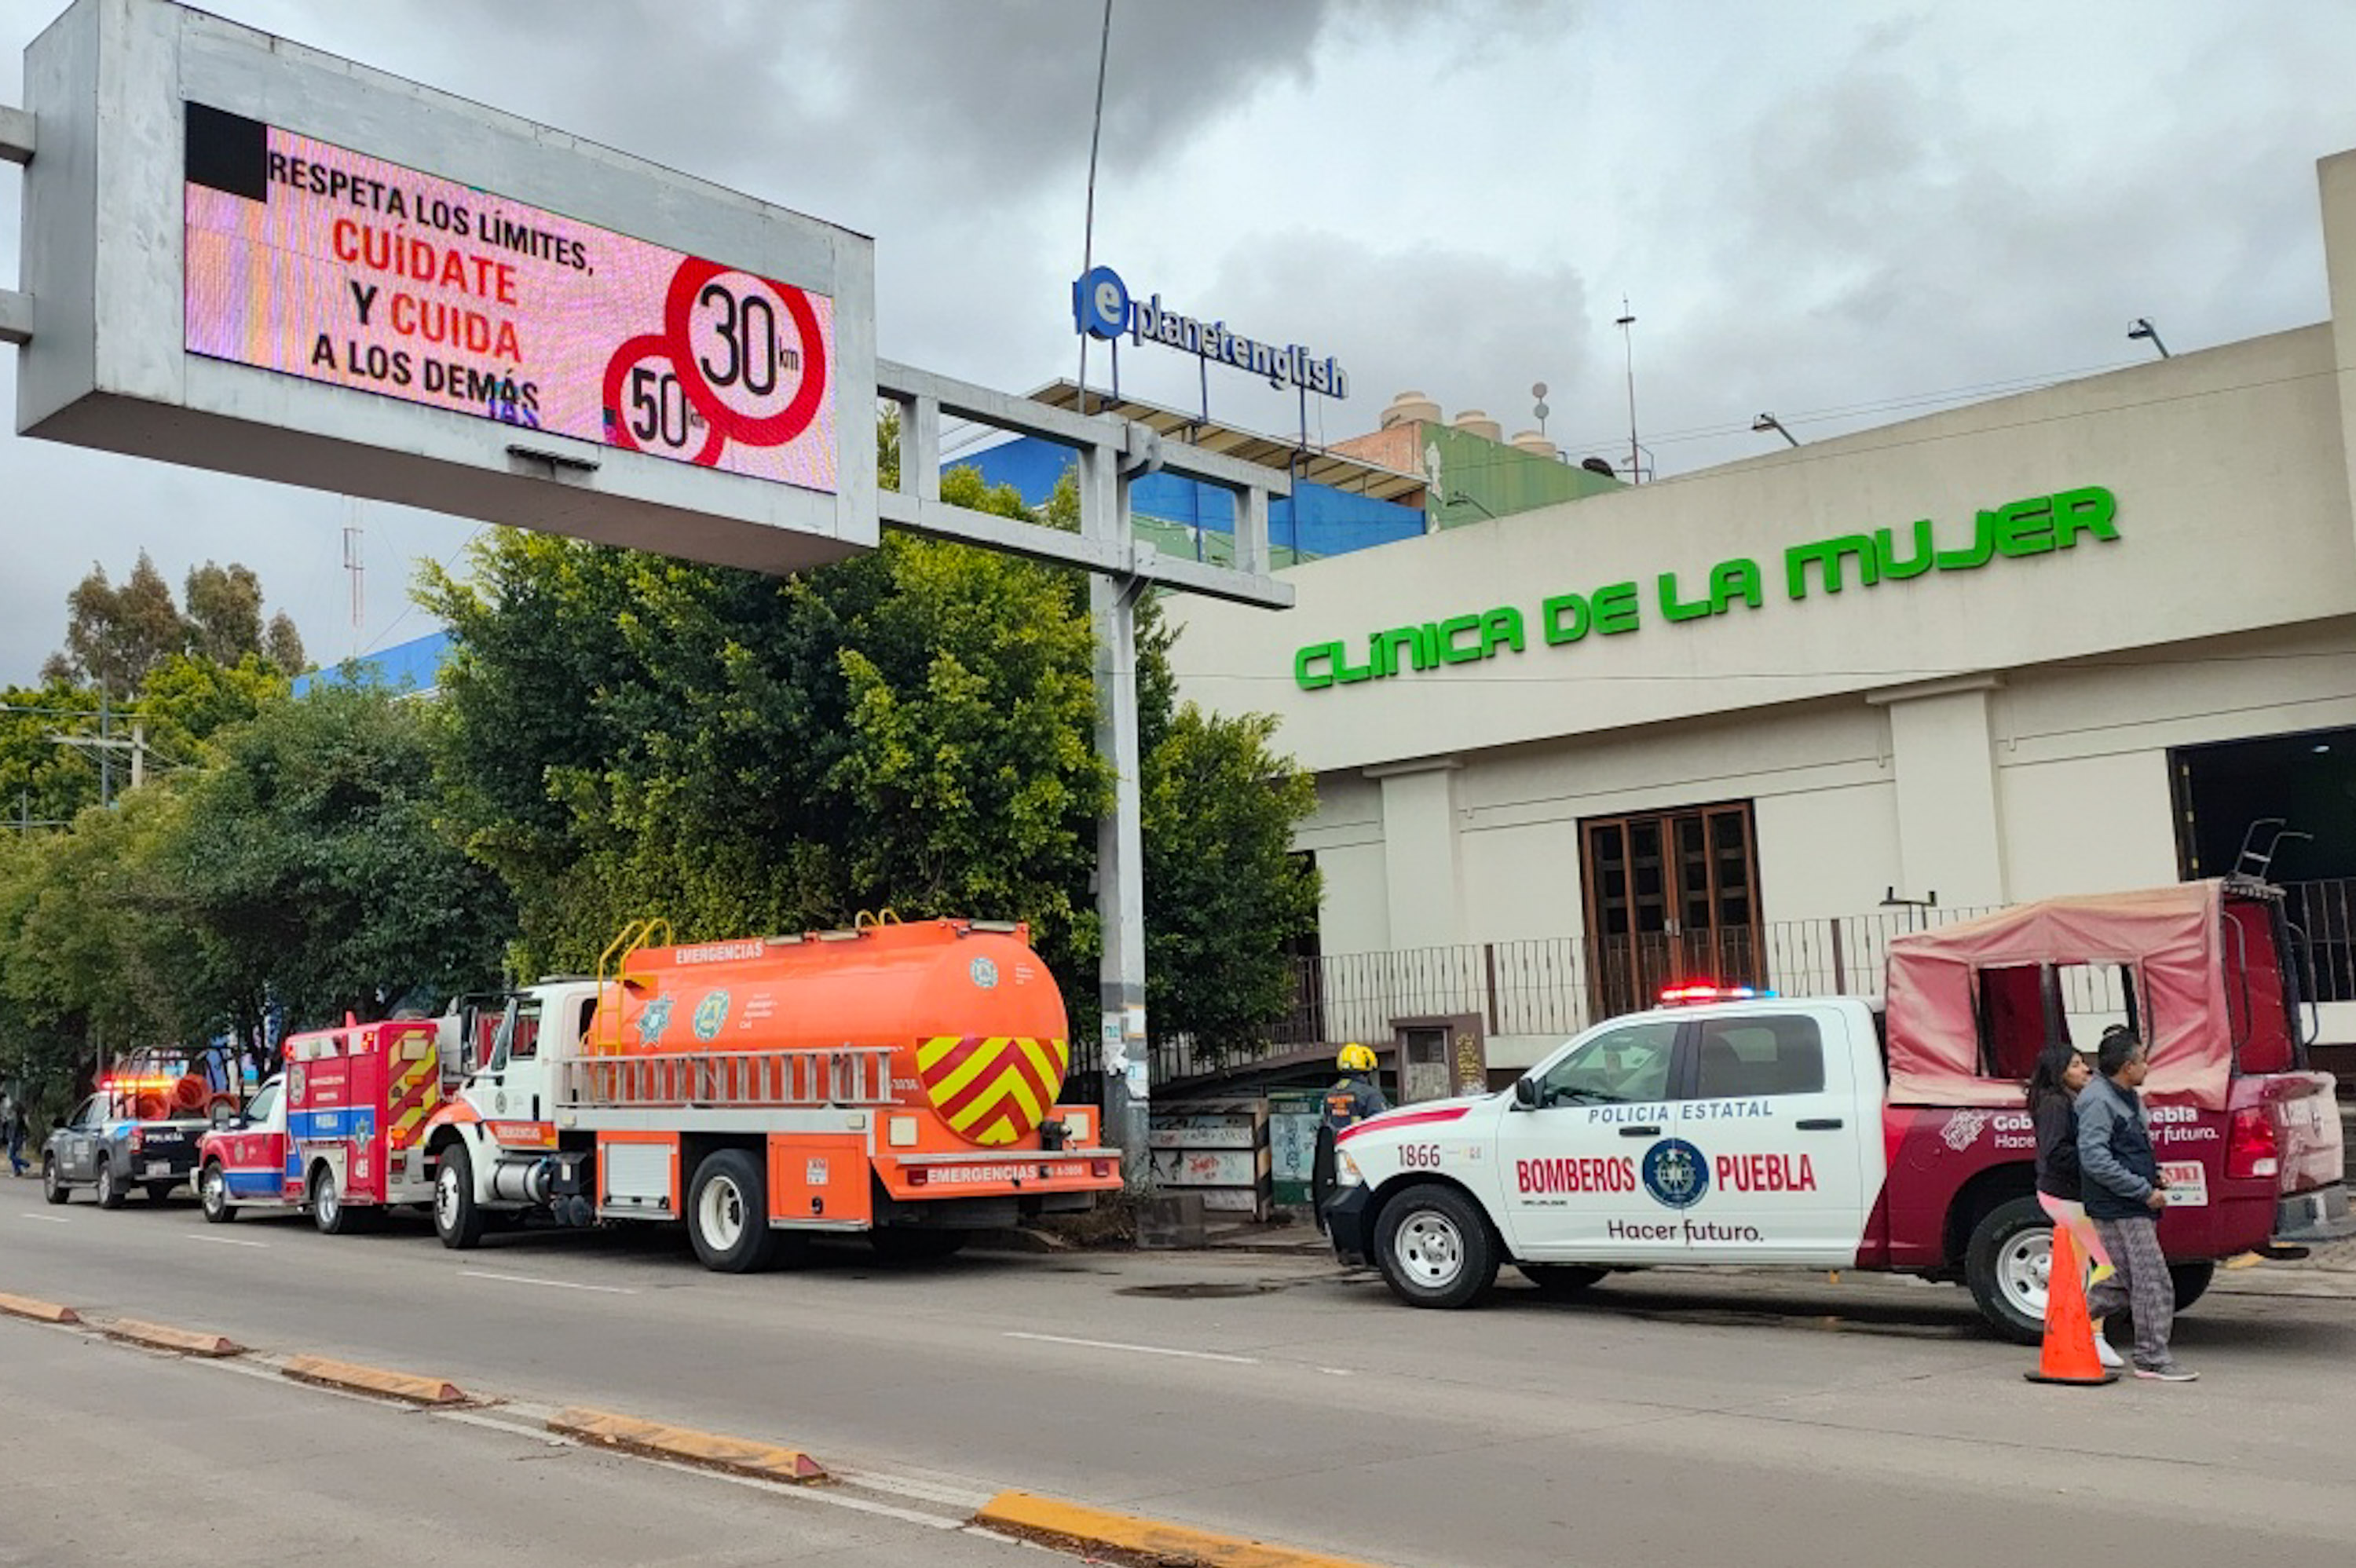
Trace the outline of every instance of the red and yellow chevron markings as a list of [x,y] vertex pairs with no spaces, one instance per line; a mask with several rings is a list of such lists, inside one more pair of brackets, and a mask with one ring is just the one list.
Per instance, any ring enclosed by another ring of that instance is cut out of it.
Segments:
[[934,1107],[957,1133],[978,1145],[1008,1146],[1034,1130],[1054,1104],[1069,1063],[1069,1046],[1065,1040],[970,1036],[930,1038],[921,1042],[917,1051],[919,1077]]
[[390,1146],[396,1148],[409,1147],[422,1123],[442,1101],[438,1057],[431,1033],[402,1040],[391,1045],[402,1064],[388,1093],[388,1112],[391,1117]]

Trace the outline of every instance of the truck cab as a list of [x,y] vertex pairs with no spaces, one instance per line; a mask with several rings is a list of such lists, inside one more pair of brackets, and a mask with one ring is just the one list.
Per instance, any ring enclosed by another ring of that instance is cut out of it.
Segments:
[[206,1132],[198,1141],[198,1194],[207,1221],[223,1224],[234,1220],[241,1208],[290,1210],[300,1206],[302,1195],[297,1173],[290,1168],[284,1077],[273,1075],[262,1083],[239,1112]]

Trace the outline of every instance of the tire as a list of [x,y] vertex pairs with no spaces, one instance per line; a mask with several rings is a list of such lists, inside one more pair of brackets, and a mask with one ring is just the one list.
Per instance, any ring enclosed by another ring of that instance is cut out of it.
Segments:
[[48,1204],[59,1205],[67,1203],[70,1196],[70,1189],[62,1179],[58,1162],[54,1155],[45,1154],[42,1162],[43,1198]]
[[2051,1259],[2051,1221],[2033,1195],[2006,1200],[1982,1217],[1970,1237],[1965,1254],[1965,1280],[1979,1312],[1998,1336],[2019,1345],[2038,1345],[2043,1338],[2046,1287]]
[[961,1250],[969,1239],[969,1232],[954,1231],[880,1227],[868,1232],[869,1243],[878,1256],[888,1263],[900,1264],[937,1261],[948,1258]]
[[123,1205],[127,1197],[120,1179],[116,1175],[111,1155],[101,1157],[96,1177],[96,1194],[99,1206],[105,1210],[120,1210]]
[[1472,1304],[1493,1285],[1500,1265],[1499,1252],[1480,1210],[1458,1189],[1430,1182],[1409,1187],[1386,1203],[1376,1221],[1375,1262],[1394,1293],[1409,1305],[1427,1308],[1457,1308]]
[[347,1234],[359,1228],[358,1215],[345,1204],[333,1168],[323,1164],[316,1171],[309,1185],[308,1200],[315,1226],[320,1233],[332,1236]]
[[1550,1300],[1569,1300],[1581,1296],[1609,1274],[1607,1269],[1588,1265],[1521,1264],[1516,1267],[1537,1289],[1541,1296]]
[[162,1204],[179,1184],[172,1181],[152,1181],[145,1184],[145,1190],[151,1203]]
[[752,1273],[767,1267],[776,1254],[775,1234],[767,1224],[766,1181],[759,1161],[750,1152],[723,1148],[708,1156],[699,1166],[691,1183],[686,1216],[691,1240],[699,1259],[709,1270],[730,1273]]
[[198,1195],[207,1222],[219,1224],[231,1222],[238,1217],[235,1206],[230,1202],[224,1168],[218,1160],[207,1162],[200,1172],[198,1182]]
[[2198,1301],[2209,1288],[2213,1279],[2217,1265],[2214,1262],[2206,1261],[2171,1264],[2170,1271],[2174,1290],[2176,1312],[2182,1312]]
[[437,1163],[433,1211],[436,1232],[446,1249],[468,1251],[479,1245],[485,1228],[485,1213],[474,1198],[470,1157],[464,1144],[454,1140],[445,1146]]

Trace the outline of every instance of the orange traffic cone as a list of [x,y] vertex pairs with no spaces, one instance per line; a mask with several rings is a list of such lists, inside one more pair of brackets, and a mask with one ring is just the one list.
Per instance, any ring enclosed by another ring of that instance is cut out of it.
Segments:
[[2086,1305],[2075,1245],[2067,1226],[2055,1226],[2043,1339],[2039,1368],[2023,1375],[2029,1381],[2063,1384],[2103,1384],[2116,1381],[2117,1374],[2102,1367],[2094,1346],[2094,1330]]

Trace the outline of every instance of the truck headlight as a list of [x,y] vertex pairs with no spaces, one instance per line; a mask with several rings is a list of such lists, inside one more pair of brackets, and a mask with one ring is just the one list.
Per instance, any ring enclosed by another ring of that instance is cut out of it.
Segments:
[[1345,1152],[1337,1152],[1335,1166],[1335,1185],[1339,1188],[1354,1187],[1364,1183],[1364,1178],[1362,1172],[1353,1157]]

